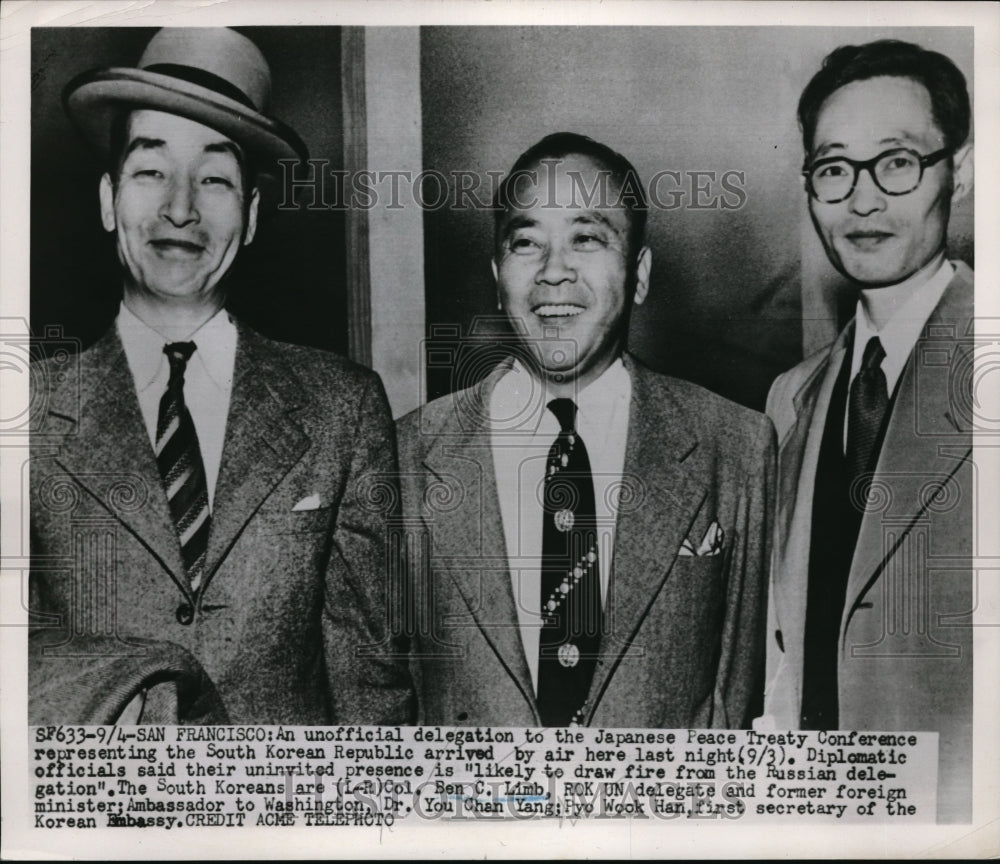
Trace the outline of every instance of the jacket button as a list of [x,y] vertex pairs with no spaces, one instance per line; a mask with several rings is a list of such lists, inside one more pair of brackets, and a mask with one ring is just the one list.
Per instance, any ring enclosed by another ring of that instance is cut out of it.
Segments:
[[194,612],[192,606],[187,603],[183,603],[176,609],[176,618],[179,623],[183,625],[188,625],[192,623],[194,616]]
[[459,721],[463,721],[467,720],[469,716],[467,712],[462,712],[458,714],[456,719]]

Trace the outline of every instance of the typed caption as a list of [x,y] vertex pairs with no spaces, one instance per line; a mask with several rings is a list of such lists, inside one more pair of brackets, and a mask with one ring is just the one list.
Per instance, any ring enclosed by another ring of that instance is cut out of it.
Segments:
[[706,820],[754,822],[934,822],[938,740],[936,733],[817,732],[673,730],[528,729],[413,727],[109,727],[49,726],[28,729],[34,827],[43,829],[128,827],[173,830],[189,827],[307,826],[391,826],[402,820],[491,820],[629,818],[644,820]]

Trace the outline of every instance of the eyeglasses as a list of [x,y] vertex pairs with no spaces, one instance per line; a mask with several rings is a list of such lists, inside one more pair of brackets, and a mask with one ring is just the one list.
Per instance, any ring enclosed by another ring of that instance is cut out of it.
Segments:
[[924,169],[952,154],[952,148],[945,148],[924,156],[908,148],[897,148],[881,153],[867,161],[858,161],[839,156],[820,159],[804,167],[803,174],[809,194],[822,203],[837,203],[849,198],[854,191],[860,171],[868,171],[876,186],[884,193],[895,196],[903,195],[914,191],[921,183]]

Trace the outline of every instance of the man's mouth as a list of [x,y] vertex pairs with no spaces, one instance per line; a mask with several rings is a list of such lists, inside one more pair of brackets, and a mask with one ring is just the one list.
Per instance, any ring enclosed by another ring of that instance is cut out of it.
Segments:
[[845,238],[853,245],[862,250],[871,250],[876,248],[886,241],[894,237],[893,233],[887,231],[875,230],[868,230],[852,231],[845,234]]
[[533,307],[532,311],[538,316],[542,318],[565,318],[574,317],[585,311],[585,307],[574,304],[564,303],[562,304],[544,304]]
[[157,253],[168,255],[177,254],[185,256],[194,255],[198,255],[204,251],[204,246],[194,242],[177,238],[161,238],[159,239],[151,240],[150,244]]

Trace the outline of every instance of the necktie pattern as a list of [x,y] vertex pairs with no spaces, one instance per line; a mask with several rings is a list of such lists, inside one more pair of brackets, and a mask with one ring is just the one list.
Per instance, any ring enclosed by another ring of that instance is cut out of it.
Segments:
[[886,378],[880,364],[886,355],[879,339],[876,335],[869,339],[864,351],[861,367],[850,387],[848,411],[848,429],[846,455],[847,480],[853,485],[859,476],[873,470],[876,457],[875,449],[889,402]]
[[543,726],[577,725],[584,718],[587,697],[598,654],[602,616],[594,486],[588,454],[584,443],[575,430],[576,406],[571,399],[553,399],[547,406],[559,420],[561,431],[549,451],[543,494],[543,536],[541,594],[542,630],[540,636],[538,678],[538,703]]
[[185,403],[183,390],[186,365],[197,346],[193,342],[166,344],[163,349],[169,361],[170,373],[168,384],[159,406],[155,451],[172,518],[178,535],[185,567],[192,592],[196,592],[200,586],[205,564],[210,523],[206,477],[193,421]]

